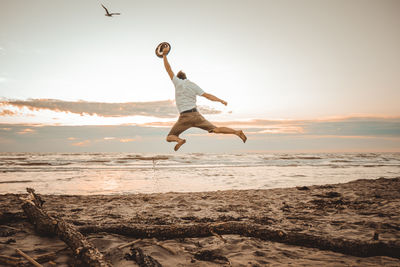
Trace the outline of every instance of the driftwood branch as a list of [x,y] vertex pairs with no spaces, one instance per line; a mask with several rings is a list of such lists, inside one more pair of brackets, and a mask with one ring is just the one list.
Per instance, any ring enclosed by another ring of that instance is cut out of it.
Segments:
[[131,242],[127,243],[123,245],[121,245],[117,248],[119,249],[123,249],[123,248],[131,246],[139,242],[140,241],[142,240],[140,239],[136,239],[138,240],[135,240]]
[[90,243],[74,226],[59,218],[55,218],[47,214],[41,207],[44,201],[34,193],[34,190],[30,189],[29,191],[29,199],[24,199],[23,209],[28,218],[34,226],[37,232],[42,235],[53,236],[57,236],[67,244],[72,250],[74,255],[80,260],[85,263],[86,266],[104,266],[108,267],[112,265],[106,261],[103,255],[99,252],[97,248]]
[[400,242],[395,241],[389,242],[372,241],[368,242],[356,240],[347,240],[339,238],[334,238],[326,236],[317,236],[310,234],[291,231],[287,232],[267,226],[245,222],[224,222],[226,223],[209,224],[171,225],[126,225],[112,224],[92,226],[83,226],[79,227],[80,232],[87,234],[104,232],[123,235],[138,238],[154,238],[163,239],[190,238],[211,236],[216,234],[221,235],[234,234],[293,245],[302,246],[327,250],[360,257],[381,256],[387,256],[395,258],[400,258]]
[[[29,264],[20,258],[10,256],[0,255],[0,265],[3,264],[7,266],[24,266]],[[32,259],[37,262],[40,263],[48,262],[53,260],[56,258],[56,254],[55,252],[51,252],[45,254],[33,256]],[[31,264],[28,265],[31,266]],[[18,253],[21,255],[19,252]]]
[[23,252],[19,249],[17,248],[16,250],[18,254],[25,258],[26,259],[32,264],[37,267],[44,267],[40,264],[35,260],[28,255]]

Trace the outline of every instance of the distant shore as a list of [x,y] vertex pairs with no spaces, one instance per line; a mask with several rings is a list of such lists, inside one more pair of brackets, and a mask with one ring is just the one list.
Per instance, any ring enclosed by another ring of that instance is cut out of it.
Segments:
[[[130,246],[120,249],[116,247],[135,240],[134,237],[110,232],[89,233],[90,226],[126,225],[132,227],[139,224],[144,227],[155,226],[215,225],[219,223],[238,223],[275,229],[284,236],[295,235],[313,238],[317,241],[321,240],[364,245],[381,243],[389,246],[396,252],[400,245],[400,177],[391,179],[359,180],[342,184],[261,190],[235,190],[208,192],[113,195],[74,196],[66,195],[41,195],[45,201],[44,208],[50,215],[58,216],[71,223],[86,233],[87,238],[116,266],[135,266],[134,262],[125,256],[130,252]],[[151,238],[138,240],[132,247],[139,247],[163,266],[225,266],[229,263],[233,266],[267,266],[271,264],[284,266],[289,264],[311,266],[400,266],[400,259],[390,254],[390,250],[377,252],[379,256],[364,254],[370,252],[344,249],[340,254],[337,248],[330,249],[322,243],[299,245],[283,240],[270,240],[257,238],[238,233],[197,237],[165,238]],[[56,238],[40,237],[35,233],[32,226],[27,220],[21,208],[20,194],[2,194],[0,200],[0,255],[16,257],[15,247],[32,256],[58,251],[56,257],[52,261],[59,266],[66,266],[74,262],[70,249],[61,250],[66,245]],[[199,257],[204,252],[211,253],[214,257]],[[356,253],[371,257],[358,257]],[[45,262],[42,266],[54,266]]]

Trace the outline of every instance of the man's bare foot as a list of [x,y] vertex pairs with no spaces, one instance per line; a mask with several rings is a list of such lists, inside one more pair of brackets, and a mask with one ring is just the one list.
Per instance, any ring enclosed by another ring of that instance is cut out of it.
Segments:
[[238,134],[238,135],[242,140],[244,143],[246,142],[247,138],[241,129]]
[[177,141],[179,142],[175,145],[174,149],[175,151],[179,150],[179,149],[182,145],[186,143],[186,140],[184,139],[179,140],[181,141]]

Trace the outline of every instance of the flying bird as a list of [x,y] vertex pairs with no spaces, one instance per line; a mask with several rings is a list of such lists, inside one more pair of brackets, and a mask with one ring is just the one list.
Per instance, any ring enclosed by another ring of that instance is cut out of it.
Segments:
[[114,15],[120,15],[120,13],[109,13],[108,9],[103,5],[100,5],[105,9],[106,13],[105,16],[112,17]]

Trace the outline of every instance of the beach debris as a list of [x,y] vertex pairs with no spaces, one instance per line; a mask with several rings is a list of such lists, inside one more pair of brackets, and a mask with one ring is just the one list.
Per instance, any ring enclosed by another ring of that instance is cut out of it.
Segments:
[[[224,237],[234,249],[241,249],[234,244],[238,236],[250,238],[251,242],[257,242],[257,250],[264,252],[271,258],[270,251],[264,247],[270,245],[269,241],[302,247],[316,248],[320,251],[326,250],[361,257],[388,256],[394,258],[387,260],[399,262],[400,256],[400,243],[391,236],[397,235],[400,228],[396,215],[398,204],[398,187],[387,188],[388,193],[383,195],[383,199],[375,200],[370,197],[373,191],[363,187],[361,195],[349,193],[354,187],[343,190],[338,186],[337,190],[320,190],[313,186],[312,193],[305,194],[292,189],[288,192],[297,194],[296,199],[284,198],[273,199],[276,207],[271,211],[265,210],[255,213],[246,213],[240,218],[229,216],[218,218],[217,213],[202,215],[188,213],[187,218],[172,214],[160,219],[165,213],[159,214],[150,208],[146,208],[146,213],[136,212],[132,221],[130,217],[109,221],[107,213],[101,213],[101,217],[94,216],[83,217],[76,223],[83,227],[75,227],[90,239],[94,236],[91,232],[99,231],[94,235],[106,239],[99,243],[103,250],[113,250],[108,252],[106,258],[116,262],[123,261],[128,264],[123,257],[131,248],[120,251],[114,250],[115,246],[108,246],[109,242],[118,240],[117,247],[133,240],[135,248],[140,247],[143,253],[157,258],[157,260],[175,258],[173,255],[167,255],[153,243],[161,240],[160,245],[176,252],[180,256],[184,253],[186,265],[191,260],[200,264],[208,264],[194,258],[194,254],[201,250],[214,250],[217,239],[212,237],[216,234]],[[46,205],[42,208],[55,218],[61,217],[72,222],[77,218],[71,209],[83,206],[85,213],[81,215],[88,215],[86,206],[93,205],[94,201],[98,201],[98,205],[104,205],[104,211],[108,205],[108,199],[103,196],[96,197],[89,202],[85,196],[70,201],[69,197],[46,196]],[[9,258],[0,256],[0,266],[8,265],[15,266],[28,266],[28,262],[11,250],[3,250]],[[36,243],[34,251],[29,248],[30,243],[17,239],[17,244],[25,244],[20,248],[41,264],[51,267],[50,262],[43,263],[33,254],[48,252]],[[20,207],[18,199],[21,195],[13,195],[6,200],[0,213],[7,211],[16,211],[14,205]],[[353,236],[333,232],[350,226],[359,231],[364,231],[369,235]],[[349,216],[355,215],[349,223],[343,215],[333,217],[332,213],[336,212],[341,205],[348,209]],[[290,207],[292,215],[283,217],[281,212],[275,217],[275,211],[283,206],[283,199]],[[164,198],[158,200],[153,194],[146,202],[169,210],[169,203],[160,203]],[[325,196],[330,191],[343,193],[343,198],[316,198],[314,192]],[[143,203],[141,196],[123,199],[128,208],[133,199],[138,206]],[[23,230],[22,227],[26,227],[27,233],[31,234],[31,227],[27,227],[26,222],[15,224],[9,224],[11,228]],[[54,265],[59,264],[66,259],[71,263],[71,250],[66,257],[60,257]],[[222,255],[230,259],[233,252],[225,248]],[[330,224],[328,232],[321,231],[319,227]],[[266,266],[259,258],[261,265],[248,262],[247,266]],[[129,239],[115,237],[114,233],[129,237]],[[310,231],[308,227],[311,221],[316,227]],[[253,253],[252,257],[263,257],[261,253]],[[26,235],[19,235],[14,237],[26,238]],[[0,241],[5,241],[9,237],[3,237]],[[63,209],[57,210],[62,202]],[[385,219],[381,219],[381,213],[385,215]],[[112,235],[109,240],[107,232]],[[319,205],[325,210],[321,212]],[[13,205],[9,206],[10,198]],[[381,226],[385,232],[380,232]],[[182,243],[183,249],[178,248]],[[8,247],[15,248],[16,244]],[[359,257],[360,262],[365,260]],[[250,252],[254,252],[253,246]],[[191,204],[194,208],[196,203]],[[131,264],[136,265],[132,260]]]
[[266,253],[258,250],[254,252],[253,255],[259,257],[265,257],[266,255]]
[[[129,246],[132,246],[140,242],[149,242],[149,245],[153,245],[153,243],[152,243],[148,241],[149,240],[145,241],[142,239],[139,239],[135,240],[126,244],[121,245],[118,247],[116,248],[121,249],[122,249]],[[154,240],[154,245],[155,245],[169,252],[170,254],[175,255],[176,255],[175,251],[163,245],[158,241],[155,238]]]
[[379,233],[375,231],[374,233],[373,240],[379,240]]
[[85,234],[100,233],[107,233],[139,238],[159,238],[164,240],[169,239],[191,238],[211,236],[213,235],[210,230],[221,235],[230,235],[234,234],[248,237],[252,237],[292,245],[308,247],[331,251],[359,257],[382,256],[387,256],[395,258],[400,258],[400,244],[397,242],[370,242],[359,240],[348,240],[344,238],[336,238],[329,236],[320,236],[311,234],[307,232],[302,233],[295,230],[287,230],[277,229],[269,226],[245,222],[230,221],[230,222],[215,223],[211,224],[207,223],[163,225],[145,225],[139,224],[135,225],[115,224],[108,223],[103,225],[82,226],[78,228],[80,232]]
[[35,205],[41,208],[42,208],[42,207],[45,202],[38,194],[37,196],[34,192],[36,191],[32,188],[26,188],[26,189],[29,194],[34,196],[33,199],[31,199]]
[[329,191],[331,192],[328,192],[324,194],[315,194],[314,196],[320,197],[323,198],[334,198],[341,197],[343,196],[339,193],[334,191]]
[[[43,266],[38,263],[50,262],[56,258],[56,253],[54,252],[38,255],[31,257],[26,254],[20,250],[16,249],[17,253],[23,257],[36,266]],[[12,266],[26,266],[26,261],[25,261],[20,258],[9,256],[0,255],[0,264],[2,264]],[[32,262],[26,257],[28,257],[34,261]],[[35,263],[37,264],[33,263],[33,262],[37,262]],[[38,264],[40,265],[35,265]]]
[[133,241],[126,244],[121,245],[117,248],[119,249],[122,249],[126,247],[131,246],[143,240],[141,239],[137,239]]
[[38,267],[44,267],[40,264],[35,260],[28,255],[21,251],[20,249],[16,248],[17,253],[24,257],[26,259],[35,266]]
[[330,198],[335,198],[343,196],[339,193],[334,191],[329,191],[331,192],[326,193],[325,197]]
[[286,203],[286,202],[281,203],[283,204],[282,208],[280,209],[285,212],[290,212],[290,208],[292,208],[287,204]]
[[376,229],[374,233],[373,240],[379,240],[379,235],[381,231],[382,227],[382,223],[377,223]]
[[160,241],[156,241],[155,244],[156,245],[161,248],[173,255],[176,255],[175,251],[174,251],[168,247],[167,247],[159,242]]
[[105,9],[106,13],[105,16],[112,17],[114,15],[122,15],[119,13],[110,13],[107,8],[103,5],[101,3],[101,6]]
[[194,254],[195,259],[203,261],[208,261],[217,263],[222,264],[229,264],[230,266],[230,262],[229,259],[222,255],[220,251],[218,250],[203,250],[198,252]]
[[18,266],[22,265],[22,260],[21,262],[20,258],[10,256],[0,255],[0,264],[11,266]]
[[24,200],[22,207],[25,213],[33,225],[34,225],[35,231],[41,235],[50,236],[57,236],[69,246],[73,252],[75,257],[83,262],[85,266],[108,267],[112,266],[104,257],[95,246],[88,241],[75,227],[75,226],[66,222],[60,218],[55,218],[47,214],[39,205],[43,204],[40,197],[35,193],[34,189],[30,189],[28,198]]
[[225,239],[220,235],[218,233],[214,232],[212,228],[210,228],[210,232],[215,236],[217,237],[225,243],[227,243],[226,239]]
[[299,190],[310,190],[310,188],[306,186],[301,186],[303,187],[295,187]]
[[148,255],[144,254],[143,250],[139,248],[131,248],[130,253],[128,253],[125,255],[125,259],[134,261],[141,267],[162,267],[162,265],[155,259]]
[[16,212],[0,211],[0,224],[4,224],[14,222],[22,221],[26,220],[26,217],[24,213],[22,212]]
[[0,244],[4,244],[8,245],[6,244],[16,243],[16,240],[14,238],[10,238],[5,241],[3,242],[0,242]]
[[15,235],[18,231],[19,233],[19,229],[18,229],[11,227],[10,227],[6,225],[0,225],[0,237],[7,237]]

